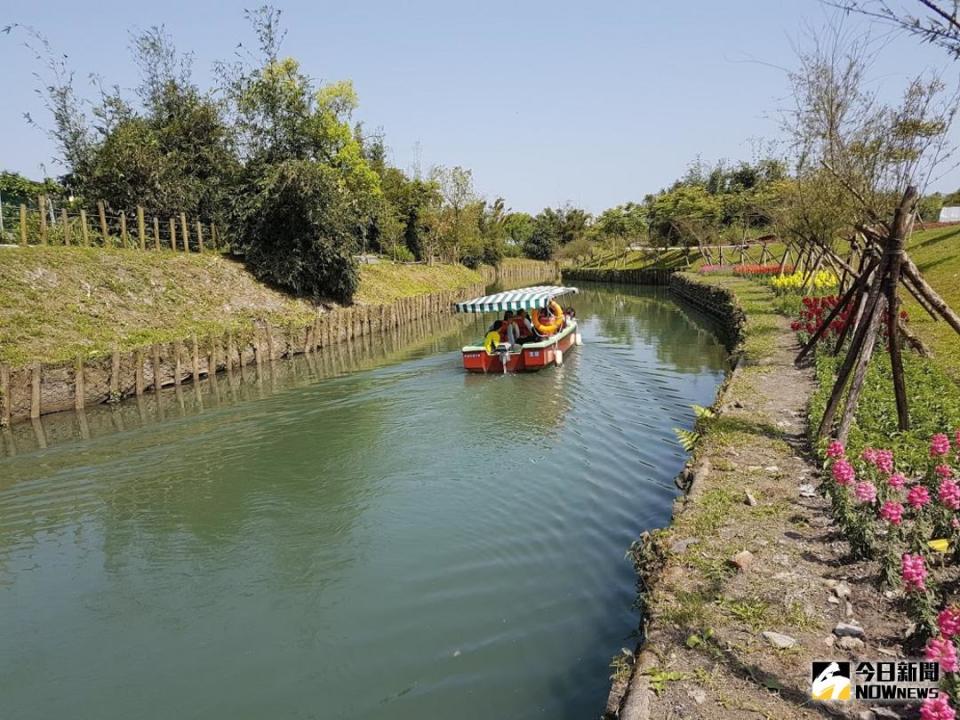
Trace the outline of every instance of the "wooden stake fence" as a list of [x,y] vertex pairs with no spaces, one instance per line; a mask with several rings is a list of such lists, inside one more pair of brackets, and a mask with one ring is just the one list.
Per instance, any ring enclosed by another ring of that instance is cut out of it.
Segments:
[[[204,252],[222,247],[219,230],[216,225],[197,218],[188,218],[185,212],[173,213],[162,223],[160,217],[155,215],[148,221],[147,212],[143,206],[137,205],[133,212],[112,212],[103,201],[97,201],[93,227],[89,222],[87,210],[83,208],[75,210],[66,207],[54,208],[52,200],[43,194],[36,199],[36,207],[29,207],[25,204],[20,204],[18,215],[9,219],[9,228],[21,246],[32,245],[72,245],[114,247],[144,251],[166,248],[183,252]],[[195,242],[190,242],[191,228],[196,238]]]

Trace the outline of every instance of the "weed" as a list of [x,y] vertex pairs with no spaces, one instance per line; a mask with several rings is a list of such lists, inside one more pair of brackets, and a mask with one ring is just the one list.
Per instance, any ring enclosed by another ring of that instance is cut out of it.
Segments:
[[652,668],[643,673],[650,678],[650,687],[659,697],[665,691],[667,683],[686,679],[687,674],[677,671],[668,671],[657,668]]
[[767,623],[769,606],[767,602],[756,598],[743,600],[733,600],[722,598],[717,602],[720,608],[740,622],[745,624],[754,630],[759,630]]

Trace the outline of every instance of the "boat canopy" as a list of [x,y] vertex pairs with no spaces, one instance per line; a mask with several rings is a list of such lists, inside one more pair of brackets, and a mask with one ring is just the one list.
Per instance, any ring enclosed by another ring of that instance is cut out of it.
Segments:
[[545,308],[551,299],[567,294],[580,292],[576,287],[550,286],[536,286],[498,293],[461,302],[455,304],[455,312],[468,313],[476,313],[499,312],[510,310]]

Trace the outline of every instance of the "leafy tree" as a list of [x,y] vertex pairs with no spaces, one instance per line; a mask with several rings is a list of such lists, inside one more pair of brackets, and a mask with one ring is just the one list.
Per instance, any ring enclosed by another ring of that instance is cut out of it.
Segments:
[[503,223],[505,234],[505,241],[508,246],[522,250],[531,237],[534,227],[534,218],[530,214],[523,212],[508,212],[505,217]]
[[33,203],[39,194],[45,194],[49,196],[58,196],[63,194],[63,188],[55,180],[47,179],[41,182],[31,180],[18,173],[3,170],[0,174],[0,194],[4,203],[11,205]]
[[531,258],[544,260],[552,258],[557,249],[584,236],[590,227],[591,216],[583,210],[568,205],[556,209],[546,208],[534,218],[532,230],[524,245],[524,253]]
[[348,302],[357,288],[359,274],[353,255],[358,250],[356,237],[357,209],[342,191],[340,174],[331,166],[307,160],[287,160],[272,168],[264,179],[259,193],[253,198],[247,220],[239,229],[248,265],[259,278],[283,288],[318,300],[327,298]]

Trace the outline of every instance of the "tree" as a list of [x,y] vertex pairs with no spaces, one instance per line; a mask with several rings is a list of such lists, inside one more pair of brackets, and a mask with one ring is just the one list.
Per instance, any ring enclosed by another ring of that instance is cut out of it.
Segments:
[[527,257],[539,260],[550,260],[559,244],[559,239],[561,235],[563,222],[559,212],[551,208],[546,208],[534,218],[531,234],[524,246],[524,252]]
[[[253,271],[297,291],[315,295],[328,291],[335,299],[348,300],[356,284],[356,272],[349,254],[366,248],[370,229],[383,206],[379,175],[368,165],[361,139],[349,123],[358,99],[349,81],[316,86],[293,58],[281,58],[279,52],[283,34],[279,27],[279,12],[266,7],[249,14],[260,44],[260,61],[221,67],[225,91],[234,109],[243,169],[233,214],[233,225],[239,230],[237,248]],[[264,228],[264,213],[276,218],[277,209],[304,216],[288,218],[279,225],[302,234],[285,242],[273,235],[263,240],[258,235]],[[311,268],[303,264],[308,255],[313,261],[330,263],[330,267]],[[288,250],[296,253],[291,258],[271,256]],[[324,232],[333,233],[325,240],[317,235]],[[337,283],[332,268],[343,276]]]
[[239,227],[241,245],[245,250],[246,262],[258,278],[314,300],[331,299],[348,303],[356,289],[359,277],[353,254],[358,250],[356,237],[357,211],[349,197],[342,192],[341,176],[334,167],[308,160],[287,160],[272,168],[263,180],[260,191],[253,199],[247,221]]
[[960,58],[960,4],[955,0],[948,2],[941,2],[934,0],[915,0],[919,6],[920,14],[911,13],[904,10],[893,8],[887,0],[841,0],[830,4],[847,11],[856,12],[891,24],[919,37],[922,41],[937,45],[948,51],[955,59]]
[[502,197],[497,197],[492,204],[483,201],[479,218],[480,231],[483,246],[481,259],[483,263],[494,266],[500,263],[505,253],[507,234],[506,222],[509,212]]
[[38,195],[43,194],[54,196],[63,195],[63,188],[53,180],[48,178],[41,182],[31,180],[18,173],[7,171],[0,171],[0,196],[5,204],[14,205],[24,203],[34,203]]
[[506,236],[505,241],[508,247],[511,247],[522,253],[533,232],[534,226],[534,218],[529,213],[521,212],[509,212],[504,219],[503,225]]
[[[813,48],[800,55],[800,67],[792,76],[796,108],[786,117],[798,158],[798,186],[815,192],[831,181],[850,206],[841,219],[834,220],[835,207],[824,211],[825,197],[815,204],[801,197],[801,211],[816,219],[829,217],[820,233],[801,234],[799,252],[845,265],[854,282],[799,354],[798,361],[812,349],[837,314],[848,308],[853,320],[848,326],[850,339],[817,432],[820,437],[835,433],[843,441],[850,431],[881,326],[885,324],[900,430],[910,429],[910,421],[900,344],[903,333],[899,312],[899,288],[905,283],[931,313],[937,313],[960,333],[960,319],[926,282],[904,249],[923,184],[952,151],[946,137],[956,109],[956,97],[943,98],[940,79],[915,79],[908,86],[898,106],[885,106],[868,87],[867,76],[871,57],[863,40],[849,41],[834,27],[825,38],[814,38]],[[835,251],[829,224],[847,223],[861,239],[859,268],[846,265]],[[833,430],[842,403],[844,412]],[[834,351],[840,351],[846,331]]]

